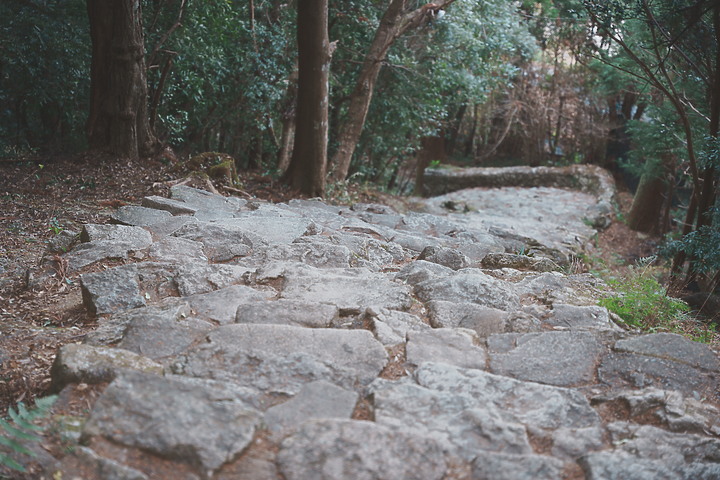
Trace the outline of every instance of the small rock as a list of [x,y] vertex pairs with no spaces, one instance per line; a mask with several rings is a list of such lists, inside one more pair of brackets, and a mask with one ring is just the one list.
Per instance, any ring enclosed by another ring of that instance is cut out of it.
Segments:
[[126,265],[95,273],[82,274],[80,278],[83,303],[92,314],[99,314],[112,313],[144,306],[146,299],[141,295],[137,275],[137,268],[133,265]]
[[439,264],[455,270],[469,267],[471,264],[470,260],[465,255],[454,249],[444,247],[428,246],[420,254],[417,259]]
[[123,370],[134,370],[156,374],[162,374],[163,370],[162,366],[148,358],[126,350],[120,349],[77,344],[67,344],[60,348],[51,369],[52,384],[51,391],[58,391],[70,383],[86,383],[90,384],[110,382]]
[[111,215],[111,219],[115,222],[123,225],[136,226],[148,226],[159,222],[173,215],[167,211],[150,208],[129,205],[121,207]]

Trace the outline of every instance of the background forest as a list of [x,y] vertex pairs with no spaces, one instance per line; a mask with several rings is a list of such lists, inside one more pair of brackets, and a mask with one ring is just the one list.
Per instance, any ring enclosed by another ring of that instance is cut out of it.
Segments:
[[[303,188],[303,182],[292,184],[309,193],[322,194],[351,179],[399,194],[412,193],[424,167],[448,163],[470,166],[597,164],[607,168],[636,195],[626,222],[635,230],[667,236],[663,253],[673,260],[674,277],[708,292],[717,287],[720,264],[720,215],[717,210],[718,124],[720,116],[720,3],[710,0],[554,0],[510,2],[498,0],[446,0],[432,5],[414,1],[322,0],[142,0],[22,0],[0,3],[0,155],[6,158],[79,152],[92,148],[132,157],[156,155],[169,146],[182,159],[207,151],[227,152],[238,167],[287,178],[309,176],[307,169],[290,169],[296,129],[309,123],[298,111],[298,29],[308,28],[299,11],[327,12],[327,47],[321,52],[328,64],[327,171],[321,191]],[[129,128],[133,136],[112,137],[113,119],[104,119],[97,91],[114,86],[101,85],[102,76],[130,86],[115,113],[142,116],[143,126]],[[128,79],[117,79],[107,72],[111,62],[127,61]],[[127,52],[112,41],[123,36]]]

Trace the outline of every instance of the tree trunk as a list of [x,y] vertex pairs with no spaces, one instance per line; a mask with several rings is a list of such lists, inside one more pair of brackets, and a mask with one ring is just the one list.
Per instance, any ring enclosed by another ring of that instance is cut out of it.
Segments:
[[436,3],[430,3],[408,13],[404,13],[410,0],[392,0],[384,14],[364,61],[356,86],[350,96],[350,102],[345,120],[341,126],[338,141],[338,148],[331,162],[331,180],[336,181],[343,181],[347,176],[354,151],[359,141],[366,118],[379,72],[390,48],[398,37],[410,29],[420,25],[425,17],[444,8],[455,0],[446,0]]
[[417,154],[416,176],[414,194],[420,196],[424,196],[424,171],[435,159],[441,163],[447,159],[445,139],[439,136],[423,137],[421,140],[421,148]]
[[146,72],[144,54],[144,44],[141,15],[141,4],[139,0],[87,0],[87,7],[92,45],[90,110],[86,128],[89,147],[105,150],[120,156],[135,159],[155,152],[159,144],[151,129],[148,117]]
[[297,9],[298,71],[298,96],[295,144],[290,164],[283,177],[284,181],[308,196],[324,196],[327,158],[328,126],[328,77],[330,57],[330,48],[328,36],[328,0],[299,0]]
[[297,92],[298,72],[296,67],[288,78],[288,87],[286,93],[286,103],[282,117],[282,133],[280,143],[280,149],[278,155],[278,162],[277,167],[280,172],[284,173],[287,169],[290,163],[291,157],[293,151],[296,125],[296,114]]
[[660,174],[652,173],[647,173],[642,175],[639,185],[633,199],[633,202],[628,217],[628,226],[633,230],[648,233],[660,233],[661,216],[664,203],[664,195],[667,190],[667,184]]

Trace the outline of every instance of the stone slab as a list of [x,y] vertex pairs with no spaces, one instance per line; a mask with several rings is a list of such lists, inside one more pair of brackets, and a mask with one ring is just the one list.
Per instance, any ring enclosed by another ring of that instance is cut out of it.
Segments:
[[146,300],[141,294],[137,276],[137,268],[133,265],[127,265],[95,273],[82,274],[80,278],[83,303],[92,314],[100,314],[113,313],[134,308],[145,306]]
[[556,480],[562,478],[564,463],[559,460],[548,456],[531,454],[527,455],[491,452],[478,452],[477,456],[472,463],[472,479],[477,480]]
[[438,279],[430,279],[415,285],[415,294],[424,302],[438,300],[463,303],[473,303],[506,311],[514,310],[519,308],[519,294],[508,283],[498,280],[478,270],[469,269],[460,271],[450,276]]
[[271,407],[265,412],[264,421],[276,438],[292,430],[308,420],[333,418],[344,419],[350,419],[359,397],[358,393],[341,388],[324,380],[309,383],[303,386],[296,396],[284,403]]
[[408,364],[419,365],[424,362],[440,362],[464,368],[486,369],[487,355],[484,348],[478,345],[478,338],[474,331],[470,330],[453,328],[441,328],[421,332],[413,331],[407,333],[406,356]]
[[185,202],[164,197],[156,196],[143,197],[141,204],[143,207],[167,211],[173,215],[194,215],[198,209],[191,206]]
[[92,384],[112,381],[122,370],[134,370],[156,374],[163,374],[163,366],[148,358],[123,349],[77,344],[67,344],[60,348],[51,369],[52,391],[58,391],[68,383],[85,383]]
[[686,364],[690,366],[716,372],[720,372],[720,358],[707,345],[692,341],[686,337],[677,334],[667,333],[657,333],[632,337],[617,341],[614,347],[616,351],[632,353],[665,359],[675,362]]
[[473,303],[459,302],[452,302],[440,300],[427,302],[430,324],[435,328],[467,328],[475,331],[480,338],[485,338],[496,333],[504,333],[509,316],[507,312]]
[[132,205],[119,207],[111,216],[112,221],[123,225],[138,226],[147,226],[157,223],[166,219],[172,215],[170,212],[163,210]]
[[362,480],[393,479],[416,480],[441,480],[445,474],[446,464],[442,451],[438,445],[430,439],[412,435],[370,422],[347,420],[321,420],[305,424],[282,442],[278,458],[279,469],[287,480],[330,480],[345,479]]
[[572,386],[593,383],[595,379],[595,369],[606,347],[590,332],[560,332],[553,332],[518,334],[513,333],[492,335],[487,340],[490,357],[490,368],[493,373],[509,376],[519,379],[560,386]]
[[231,286],[210,292],[192,295],[185,297],[185,300],[189,303],[192,315],[215,323],[222,324],[236,323],[236,314],[239,306],[248,302],[261,302],[276,296],[276,292],[271,287],[264,290],[260,290],[242,285],[231,285]]
[[140,448],[167,458],[189,463],[205,472],[212,472],[234,458],[248,446],[261,419],[260,414],[241,399],[247,393],[242,388],[220,382],[132,373],[127,373],[116,378],[97,400],[83,429],[83,437],[102,436],[123,445]]
[[300,326],[315,328],[327,328],[336,324],[339,318],[339,310],[336,306],[280,299],[272,301],[262,301],[244,302],[237,306],[234,319],[236,323],[257,324],[278,324]]
[[387,362],[387,353],[380,343],[375,340],[370,332],[365,330],[314,329],[281,325],[245,324],[233,324],[219,327],[208,335],[207,341],[187,354],[183,364],[175,366],[176,372],[199,377],[216,378],[251,386],[270,394],[295,395],[304,384],[318,380],[330,381],[341,387],[350,389],[368,384],[376,378]]

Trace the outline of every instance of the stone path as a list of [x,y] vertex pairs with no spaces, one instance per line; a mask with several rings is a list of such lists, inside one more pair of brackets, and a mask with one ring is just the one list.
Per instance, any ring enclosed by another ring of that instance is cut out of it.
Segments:
[[598,214],[597,197],[550,187],[463,191],[427,200],[424,212],[398,213],[386,206],[359,204],[347,209],[308,199],[275,204],[221,197],[178,185],[169,198],[147,197],[140,206],[120,207],[113,225],[86,225],[80,243],[66,255],[71,269],[80,269],[84,303],[99,316],[99,328],[79,344],[61,348],[52,371],[54,386],[66,400],[86,384],[101,392],[83,420],[77,447],[57,466],[64,478],[133,479],[495,479],[720,479],[718,384],[720,360],[707,346],[670,334],[632,335],[617,327],[606,310],[595,305],[601,283],[589,275],[569,275],[571,257],[593,233],[585,219]]

